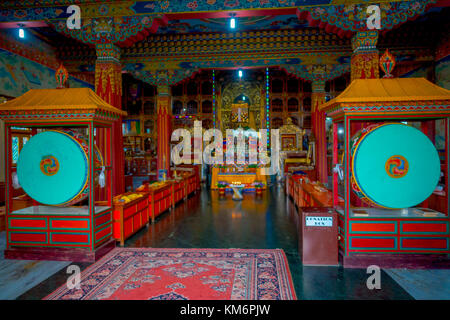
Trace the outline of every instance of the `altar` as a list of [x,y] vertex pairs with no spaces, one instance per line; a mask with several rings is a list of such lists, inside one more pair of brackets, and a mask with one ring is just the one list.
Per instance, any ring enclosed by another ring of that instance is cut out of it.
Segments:
[[231,189],[231,186],[243,186],[243,191],[254,191],[257,186],[262,189],[266,189],[267,185],[267,176],[262,174],[262,168],[260,168],[256,165],[215,165],[212,169],[212,178],[211,189],[218,189],[220,184],[224,184]]

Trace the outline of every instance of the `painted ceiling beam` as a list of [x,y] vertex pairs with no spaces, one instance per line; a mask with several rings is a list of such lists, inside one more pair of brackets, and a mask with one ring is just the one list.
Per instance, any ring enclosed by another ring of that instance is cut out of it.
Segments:
[[[65,6],[50,6],[55,1],[34,1],[26,0],[22,2],[23,9],[9,6],[11,2],[6,0],[0,7],[0,26],[2,22],[11,27],[16,20],[46,21],[58,31],[92,46],[98,43],[110,42],[120,47],[128,47],[144,39],[151,33],[156,33],[159,27],[167,25],[169,19],[179,18],[183,17],[187,19],[192,18],[215,16],[226,16],[233,12],[242,16],[293,13],[294,8],[299,19],[306,19],[311,26],[315,26],[348,38],[357,31],[366,30],[366,24],[367,16],[366,9],[369,3],[365,2],[349,0],[345,1],[346,5],[329,5],[336,2],[329,0],[283,1],[275,0],[256,1],[242,0],[194,0],[190,2],[184,1],[126,1],[114,3],[78,0],[69,2],[80,4],[82,24],[81,29],[68,29],[66,23],[68,16]],[[382,15],[381,25],[383,30],[389,30],[424,13],[432,5],[436,5],[439,0],[405,1],[379,1]],[[48,5],[37,9],[38,4]],[[66,2],[62,0],[58,4]]]
[[[137,0],[133,1],[129,0],[115,1],[93,0],[23,0],[19,1],[13,0],[3,0],[0,5],[0,9],[12,9],[41,8],[51,6],[58,7],[71,5],[73,4],[87,6],[99,6],[103,4],[109,4],[116,2],[116,7],[125,8],[132,8],[137,11],[145,11],[145,13],[191,12],[196,11],[252,10],[261,8],[266,9],[270,9],[291,8],[301,6],[326,5],[335,5],[337,0],[296,0],[290,1],[268,0],[261,1],[237,0],[173,0],[169,1],[163,0]],[[401,2],[406,0],[379,0],[375,1],[357,0],[345,0],[344,3],[349,5],[356,4],[365,4],[369,2],[385,3],[394,2]],[[339,5],[341,1],[337,1]]]
[[[309,13],[313,19],[319,19],[332,25],[340,24],[343,29],[352,28],[352,31],[359,31],[362,26],[360,22],[366,19],[366,14],[363,18],[359,12],[371,3],[380,4],[385,19],[395,15],[394,23],[403,23],[402,18],[406,15],[415,15],[423,13],[422,9],[430,5],[444,5],[449,0],[380,0],[376,1],[346,0],[343,5],[333,0],[296,0],[290,1],[268,0],[260,1],[238,0],[231,0],[153,1],[126,1],[114,2],[59,0],[55,6],[55,1],[45,0],[40,1],[24,0],[20,1],[2,1],[0,5],[0,23],[6,23],[26,21],[66,20],[70,15],[66,12],[68,5],[76,4],[80,6],[82,19],[147,15],[163,15],[167,14],[169,19],[188,19],[228,17],[233,13],[238,17],[246,17],[260,15],[274,15],[295,14],[296,10]],[[343,22],[350,18],[349,24]]]

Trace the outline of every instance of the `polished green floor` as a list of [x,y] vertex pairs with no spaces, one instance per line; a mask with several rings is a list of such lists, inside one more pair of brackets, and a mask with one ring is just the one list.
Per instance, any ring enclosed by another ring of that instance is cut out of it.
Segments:
[[[275,186],[258,198],[253,194],[244,194],[244,201],[233,201],[230,193],[224,198],[219,198],[217,193],[204,190],[178,205],[172,212],[167,212],[160,216],[155,224],[143,229],[127,241],[125,245],[133,247],[190,248],[280,248],[284,250],[288,259],[298,299],[412,299],[412,297],[386,273],[382,270],[381,281],[381,289],[369,290],[365,284],[369,275],[362,269],[344,269],[340,267],[303,267],[298,252],[298,242],[296,226],[296,210],[286,197],[281,186]],[[66,281],[68,276],[63,269],[21,296],[20,299],[41,299]],[[79,264],[82,270],[90,264]]]

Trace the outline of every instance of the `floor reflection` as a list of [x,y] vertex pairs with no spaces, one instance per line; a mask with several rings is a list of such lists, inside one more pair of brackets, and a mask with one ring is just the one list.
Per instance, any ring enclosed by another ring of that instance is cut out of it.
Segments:
[[[287,257],[298,299],[411,299],[412,297],[384,272],[382,276],[382,290],[369,290],[366,285],[367,274],[365,269],[345,269],[338,267],[307,267],[302,265],[298,250],[298,239],[297,235],[298,215],[295,206],[286,198],[283,185],[274,185],[260,196],[246,192],[242,201],[232,201],[232,193],[227,193],[224,197],[220,197],[217,191],[203,190],[181,202],[171,211],[167,211],[156,219],[155,223],[141,230],[125,242],[125,246],[132,247],[187,248],[241,248],[245,249],[260,248],[283,249]],[[65,275],[60,271],[21,297],[25,299],[41,298],[52,291]]]

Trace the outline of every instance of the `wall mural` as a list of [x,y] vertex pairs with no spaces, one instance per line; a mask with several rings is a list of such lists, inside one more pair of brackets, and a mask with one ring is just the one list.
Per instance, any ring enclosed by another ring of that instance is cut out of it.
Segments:
[[[3,49],[0,49],[0,95],[3,95],[13,97],[17,97],[32,89],[56,88],[55,70],[43,65],[12,53]],[[73,77],[69,77],[68,82],[68,87],[88,87],[94,90],[94,86],[86,82],[77,79]]]
[[440,86],[449,90],[450,90],[450,55],[436,63],[436,84]]

